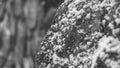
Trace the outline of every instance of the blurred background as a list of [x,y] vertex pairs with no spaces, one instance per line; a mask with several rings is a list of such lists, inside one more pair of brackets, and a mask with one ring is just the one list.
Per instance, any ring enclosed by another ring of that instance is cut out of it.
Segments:
[[62,0],[0,0],[0,68],[35,68],[34,59],[34,57],[36,53],[39,49],[40,47],[40,43],[43,38],[45,35],[45,34],[50,27],[54,18],[54,16],[56,12],[57,7],[64,1]]

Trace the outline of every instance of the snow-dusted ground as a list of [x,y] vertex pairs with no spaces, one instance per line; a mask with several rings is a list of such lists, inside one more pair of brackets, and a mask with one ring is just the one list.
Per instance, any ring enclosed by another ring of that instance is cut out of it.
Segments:
[[37,64],[39,65],[39,68],[120,68],[120,1],[118,0],[65,0],[63,4],[58,8],[58,12],[55,17],[55,24],[52,25],[45,38],[41,44],[41,49],[38,53],[36,57]]

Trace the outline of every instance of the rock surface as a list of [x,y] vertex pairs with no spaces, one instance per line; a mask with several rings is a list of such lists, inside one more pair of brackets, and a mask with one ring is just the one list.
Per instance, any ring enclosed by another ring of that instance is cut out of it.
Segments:
[[44,39],[41,44],[41,49],[37,54],[35,59],[39,68],[120,68],[120,1],[118,0],[65,0],[58,9],[54,20],[54,24],[51,27],[47,33],[46,37]]

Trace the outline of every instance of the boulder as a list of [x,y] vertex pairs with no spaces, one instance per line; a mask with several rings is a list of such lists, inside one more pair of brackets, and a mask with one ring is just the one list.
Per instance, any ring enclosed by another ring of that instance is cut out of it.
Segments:
[[48,31],[44,39],[40,44],[41,47],[40,50],[35,57],[36,63],[36,65],[40,68],[120,68],[120,23],[120,4],[119,0],[65,0],[59,7],[57,10],[57,12],[54,19],[53,24],[51,27]]

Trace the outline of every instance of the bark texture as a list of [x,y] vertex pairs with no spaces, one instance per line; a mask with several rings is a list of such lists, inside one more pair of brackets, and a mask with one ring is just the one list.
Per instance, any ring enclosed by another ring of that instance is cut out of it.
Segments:
[[118,0],[65,0],[59,7],[55,16],[54,23],[51,27],[47,33],[47,34],[41,44],[41,48],[39,52],[37,53],[36,58],[36,63],[39,68],[119,68],[120,66],[120,49],[119,51],[120,45],[120,1]]

